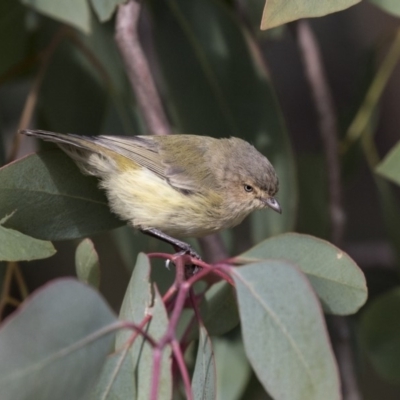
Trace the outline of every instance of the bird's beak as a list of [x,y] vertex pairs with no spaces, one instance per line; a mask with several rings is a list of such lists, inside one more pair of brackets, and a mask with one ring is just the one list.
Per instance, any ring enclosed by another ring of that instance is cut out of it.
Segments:
[[263,199],[264,202],[268,207],[277,212],[280,214],[282,213],[282,210],[277,200],[273,197],[270,197],[266,199]]

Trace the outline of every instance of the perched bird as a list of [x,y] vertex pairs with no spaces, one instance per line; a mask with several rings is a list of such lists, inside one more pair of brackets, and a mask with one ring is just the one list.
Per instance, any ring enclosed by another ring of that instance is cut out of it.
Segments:
[[275,171],[269,160],[247,142],[236,137],[219,139],[204,136],[186,135],[144,136],[121,137],[117,136],[106,136],[90,137],[71,134],[62,134],[39,130],[22,130],[20,133],[56,143],[68,155],[72,158],[84,174],[100,177],[100,186],[105,189],[111,210],[117,215],[145,233],[159,238],[192,255],[197,256],[187,243],[180,241],[175,237],[199,237],[235,226],[254,210],[268,207],[281,214],[281,208],[275,197],[278,190],[278,179]]

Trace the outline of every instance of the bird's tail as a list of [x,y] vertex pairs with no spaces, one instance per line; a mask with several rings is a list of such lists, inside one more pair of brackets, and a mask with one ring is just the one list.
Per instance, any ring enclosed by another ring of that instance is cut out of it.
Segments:
[[29,136],[37,137],[43,140],[56,143],[68,156],[72,158],[84,174],[97,176],[101,177],[108,173],[116,168],[115,162],[110,154],[109,150],[96,143],[96,139],[92,137],[83,136],[71,134],[63,134],[40,130],[20,130],[19,133]]

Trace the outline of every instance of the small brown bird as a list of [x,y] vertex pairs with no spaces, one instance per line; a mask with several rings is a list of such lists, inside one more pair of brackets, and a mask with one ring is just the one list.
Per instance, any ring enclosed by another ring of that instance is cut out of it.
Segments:
[[23,130],[19,133],[54,142],[74,160],[84,174],[100,177],[100,186],[105,189],[111,209],[118,216],[143,232],[161,239],[193,255],[197,255],[188,244],[176,239],[176,237],[199,237],[235,226],[254,210],[268,207],[281,214],[280,205],[274,197],[278,190],[278,179],[275,171],[269,160],[247,142],[238,138],[216,139],[212,137],[189,135],[145,136],[122,137],[114,136],[87,137],[70,134],[61,134],[39,130]]

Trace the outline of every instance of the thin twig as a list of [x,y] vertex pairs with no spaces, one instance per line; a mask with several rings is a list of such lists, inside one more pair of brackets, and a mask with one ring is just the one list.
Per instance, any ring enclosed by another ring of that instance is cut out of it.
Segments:
[[7,300],[8,300],[11,283],[12,282],[13,268],[11,263],[8,263],[5,274],[3,282],[3,286],[1,291],[0,302],[0,318],[4,317],[3,316],[4,310],[7,304],[8,304]]
[[175,284],[178,289],[177,295],[172,313],[170,317],[166,333],[163,336],[159,341],[153,352],[153,367],[152,376],[151,395],[150,400],[157,400],[160,381],[161,367],[161,357],[163,349],[169,344],[171,344],[175,358],[178,364],[185,387],[187,400],[192,398],[189,375],[187,370],[179,344],[176,339],[176,328],[186,301],[187,296],[191,286],[188,282],[185,281],[185,268],[184,257],[177,257],[175,261],[176,269],[176,277]]
[[21,140],[23,136],[18,133],[18,130],[28,127],[32,119],[33,114],[36,107],[39,91],[43,81],[44,77],[53,55],[59,44],[65,36],[67,28],[62,27],[56,34],[42,55],[40,67],[30,91],[29,91],[19,123],[18,128],[14,135],[11,150],[8,159],[8,163],[14,161],[17,156],[18,151],[20,147]]
[[[337,121],[333,101],[327,81],[317,41],[307,21],[298,21],[296,25],[296,29],[298,44],[315,105],[319,118],[319,128],[323,144],[327,166],[328,175],[329,203],[332,241],[336,244],[342,244],[345,220],[342,201],[342,193],[340,168]],[[334,345],[341,375],[343,396],[347,400],[359,400],[361,397],[356,377],[352,351],[349,339],[349,329],[347,320],[339,317],[334,325],[336,335],[338,339],[334,341]]]
[[179,343],[177,340],[172,340],[171,345],[175,359],[178,365],[181,374],[185,389],[185,393],[186,397],[187,400],[191,400],[193,399],[193,395],[191,387],[190,379],[189,375]]
[[13,271],[17,284],[20,294],[23,300],[24,300],[28,297],[29,293],[29,291],[22,273],[20,267],[18,263],[14,263],[14,266]]

